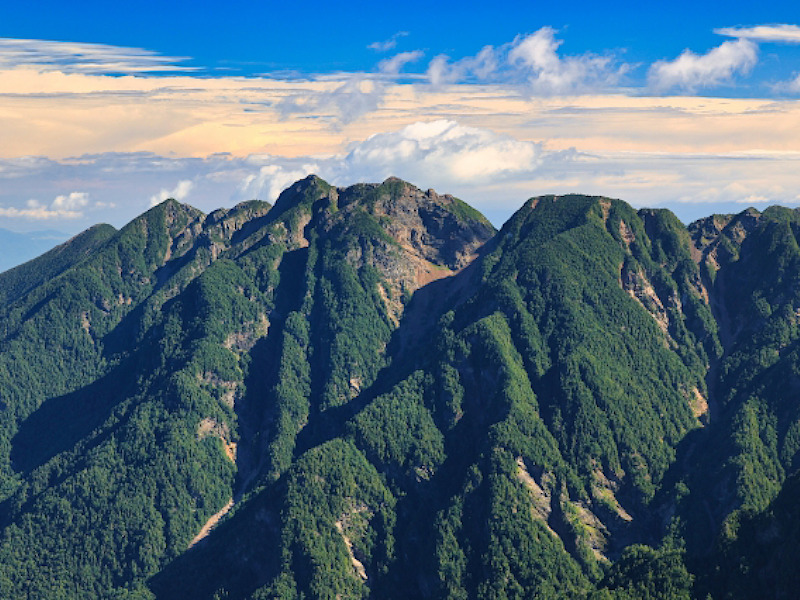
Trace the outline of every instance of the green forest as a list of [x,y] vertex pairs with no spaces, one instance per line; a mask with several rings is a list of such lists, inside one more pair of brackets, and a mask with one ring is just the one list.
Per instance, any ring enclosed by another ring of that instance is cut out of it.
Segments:
[[635,209],[620,200],[581,195],[532,197],[498,231],[476,210],[451,196],[421,190],[399,179],[338,189],[312,175],[286,189],[273,205],[255,200],[207,214],[169,199],[118,230],[100,224],[34,260],[0,274],[0,597],[27,599],[407,599],[743,599],[792,597],[800,588],[793,544],[800,542],[796,505],[800,486],[800,211],[781,208],[711,216],[685,227],[669,210]]

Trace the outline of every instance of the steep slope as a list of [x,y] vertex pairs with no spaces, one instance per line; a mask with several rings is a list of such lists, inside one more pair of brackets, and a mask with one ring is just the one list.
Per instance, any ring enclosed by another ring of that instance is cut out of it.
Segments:
[[[271,212],[265,203],[248,203],[207,216],[169,200],[105,240],[84,259],[33,286],[8,305],[1,368],[3,397],[5,486],[0,578],[3,595],[22,597],[107,597],[124,589],[139,590],[144,576],[184,550],[210,517],[261,479],[270,481],[288,468],[298,429],[319,412],[345,404],[359,385],[367,385],[383,365],[380,352],[402,307],[401,293],[411,294],[432,273],[455,270],[493,231],[484,219],[473,219],[456,199],[422,193],[399,181],[338,191],[313,176],[286,191]],[[379,211],[418,210],[403,230],[409,239],[395,240],[382,229]],[[326,339],[309,365],[312,349],[302,334],[310,322],[313,335]],[[442,243],[428,229],[438,227],[453,234]],[[314,401],[297,393],[313,385]],[[353,337],[344,333],[360,326],[365,334]]]
[[0,276],[4,304],[0,316],[0,469],[0,595],[9,597],[266,598],[624,598],[754,597],[756,587],[731,584],[755,569],[776,596],[792,588],[791,563],[779,554],[797,539],[791,524],[797,462],[797,334],[800,212],[781,209],[711,217],[686,228],[667,210],[634,210],[622,201],[579,195],[530,199],[497,233],[480,214],[456,199],[397,180],[337,188],[312,175],[284,191],[273,206],[254,201],[207,215],[169,200],[118,231],[98,227],[28,264]]
[[746,511],[735,513],[726,523],[715,550],[715,560],[709,577],[716,598],[793,598],[800,587],[800,563],[795,549],[800,538],[798,503],[800,474],[795,472],[788,477],[776,499],[763,511],[757,513]]
[[[339,411],[328,405],[299,426],[294,463],[285,474],[259,491],[200,547],[185,555],[151,582],[158,597],[211,597],[216,593],[239,597],[288,597],[339,594],[343,597],[503,597],[536,593],[543,597],[587,594],[602,577],[604,565],[633,540],[658,541],[659,524],[648,516],[647,505],[674,458],[675,448],[687,431],[700,425],[691,405],[705,389],[705,343],[688,330],[685,321],[691,319],[705,337],[714,338],[701,324],[712,321],[696,284],[699,272],[679,240],[680,224],[666,212],[647,213],[645,220],[621,202],[578,196],[532,200],[507,224],[472,267],[419,290],[406,309],[393,341],[418,338],[414,353],[390,341],[379,377],[352,390],[352,398]],[[435,327],[419,328],[419,313],[439,306],[431,297],[446,297],[458,290]],[[382,477],[360,485],[336,483],[377,472]],[[663,232],[657,246],[649,242],[646,227]],[[304,325],[302,340],[319,339]],[[280,381],[303,381],[284,371]],[[314,398],[314,385],[309,385],[302,397]],[[687,311],[675,306],[682,294]],[[346,351],[352,365],[358,354]]]
[[[202,343],[208,332],[192,329],[176,295],[190,287],[198,302],[208,301],[202,283],[194,281],[213,256],[214,222],[203,230],[204,214],[171,201],[153,209],[106,240],[83,259],[29,291],[7,307],[0,365],[2,398],[4,487],[1,586],[6,597],[107,597],[116,586],[127,586],[158,565],[164,554],[178,554],[209,513],[230,494],[235,469],[212,438],[197,439],[197,415],[211,399],[198,395],[200,386],[188,374],[198,361],[216,359]],[[266,208],[242,205],[230,213],[258,213]],[[235,296],[222,304],[235,311]]]
[[[708,378],[713,400],[712,426],[687,447],[686,465],[672,491],[677,513],[676,529],[687,542],[694,569],[700,574],[698,591],[727,596],[734,587],[723,583],[724,579],[714,576],[720,545],[729,548],[740,520],[766,510],[782,489],[787,476],[799,467],[797,437],[800,405],[796,402],[800,364],[797,349],[800,290],[797,278],[800,266],[797,238],[800,227],[798,211],[773,206],[762,213],[749,209],[737,215],[717,215],[691,225],[692,250],[703,272],[704,284],[719,327],[722,355],[712,363]],[[733,597],[765,597],[751,587],[740,585]],[[716,538],[722,529],[723,539]]]
[[[470,301],[443,319],[432,364],[427,369],[433,378],[431,408],[445,437],[446,459],[434,482],[437,511],[432,521],[419,514],[421,530],[415,539],[437,539],[435,547],[408,566],[429,576],[412,595],[501,597],[536,593],[545,597],[587,592],[608,558],[616,558],[623,546],[635,540],[654,541],[647,505],[674,456],[674,449],[687,431],[699,425],[690,408],[691,390],[703,387],[702,347],[685,328],[684,313],[674,310],[664,315],[656,308],[682,293],[691,304],[698,294],[679,270],[692,264],[664,254],[656,264],[642,219],[624,203],[577,196],[538,198],[526,204],[498,233],[497,247],[482,260],[483,284]],[[625,285],[632,278],[656,282],[658,289],[643,295]],[[682,356],[674,351],[674,338],[693,343]],[[431,506],[415,497],[409,506]],[[669,219],[665,212],[652,218]]]

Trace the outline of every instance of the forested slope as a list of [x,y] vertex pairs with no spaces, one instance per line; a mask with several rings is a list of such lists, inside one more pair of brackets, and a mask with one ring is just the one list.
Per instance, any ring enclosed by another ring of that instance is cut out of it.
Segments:
[[[422,191],[398,179],[337,189],[312,175],[288,188],[273,206],[255,201],[207,214],[169,200],[118,231],[101,226],[0,277],[0,492],[0,596],[27,598],[606,598],[757,597],[758,588],[730,583],[756,569],[776,597],[792,588],[791,567],[780,555],[798,536],[790,523],[800,437],[796,338],[800,305],[799,214],[786,208],[709,218],[686,228],[668,210],[633,209],[622,201],[587,196],[531,198],[497,233],[481,215],[455,198]],[[210,518],[220,523],[206,537],[196,538]]]

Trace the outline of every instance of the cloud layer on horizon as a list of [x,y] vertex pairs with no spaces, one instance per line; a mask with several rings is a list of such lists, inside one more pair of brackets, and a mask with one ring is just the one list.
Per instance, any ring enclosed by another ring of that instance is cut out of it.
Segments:
[[[48,159],[0,160],[0,215],[4,222],[70,219],[74,227],[83,228],[102,220],[120,226],[157,202],[172,196],[207,211],[255,198],[273,201],[284,187],[313,172],[334,184],[345,186],[357,182],[379,182],[394,174],[418,186],[456,195],[483,211],[498,227],[530,196],[549,193],[590,193],[622,198],[638,206],[659,206],[671,208],[685,221],[712,212],[733,212],[746,206],[773,203],[800,204],[796,174],[800,165],[800,152],[773,152],[712,154],[615,152],[597,153],[549,149],[546,144],[523,141],[482,128],[466,126],[450,119],[415,123],[351,143],[343,153],[334,155],[289,157],[273,155],[234,156],[223,153],[202,158],[163,156],[151,153],[106,153],[59,161]],[[88,191],[68,193],[58,192],[68,183]],[[38,199],[55,198],[49,203]]]
[[699,91],[734,85],[758,67],[760,44],[800,42],[800,29],[792,24],[716,29],[717,34],[733,38],[701,53],[689,49],[648,65],[628,64],[620,52],[562,53],[562,34],[547,26],[498,46],[485,46],[473,55],[454,59],[417,50],[393,52],[404,31],[369,47],[382,55],[371,72],[318,75],[301,78],[197,76],[180,68],[181,59],[134,48],[24,40],[0,40],[0,197],[0,224],[24,221],[70,219],[73,227],[108,219],[117,225],[167,197],[176,197],[206,210],[256,197],[271,200],[287,185],[313,171],[339,186],[397,175],[418,185],[461,195],[499,224],[528,196],[541,193],[585,192],[617,196],[639,205],[666,205],[688,214],[696,207],[737,206],[742,203],[797,202],[797,133],[800,127],[800,102],[771,95],[800,93],[800,76],[770,85],[765,98],[693,97]]

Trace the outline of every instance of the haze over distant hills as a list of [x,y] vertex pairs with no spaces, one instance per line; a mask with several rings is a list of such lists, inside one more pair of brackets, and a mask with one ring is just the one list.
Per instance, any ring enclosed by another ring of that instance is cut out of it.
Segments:
[[622,201],[595,196],[544,196],[528,200],[498,232],[480,213],[454,197],[421,190],[397,178],[339,189],[312,175],[286,189],[273,206],[257,200],[207,214],[169,199],[121,228],[98,225],[19,268],[0,274],[0,596],[19,598],[666,598],[789,598],[798,588],[796,503],[800,460],[800,212],[779,207],[708,217],[686,227],[667,210],[635,210]]

